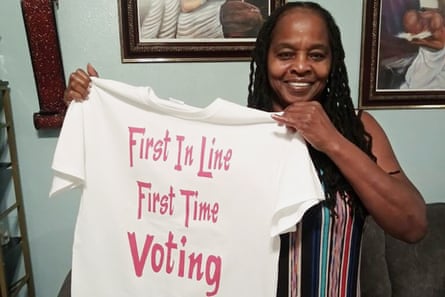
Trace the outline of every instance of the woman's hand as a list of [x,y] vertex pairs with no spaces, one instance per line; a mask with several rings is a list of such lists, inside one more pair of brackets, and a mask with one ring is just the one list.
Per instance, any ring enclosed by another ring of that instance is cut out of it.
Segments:
[[[329,119],[320,104],[316,101],[309,102],[297,102],[290,105],[285,109],[282,115],[272,115],[275,120],[293,130],[297,131],[316,149],[326,154],[336,165],[351,185],[365,207],[383,229],[394,237],[407,242],[417,242],[426,234],[427,226],[425,204],[422,196],[403,172],[392,149],[390,142],[382,128],[370,114],[363,112],[361,119],[365,129],[372,138],[372,152],[376,159],[376,163],[366,154],[354,144],[341,135]],[[389,172],[398,172],[390,175]]]
[[86,71],[80,68],[70,74],[69,81],[67,87],[64,92],[63,101],[68,105],[72,100],[78,101],[82,101],[88,98],[90,82],[91,82],[90,76],[98,76],[98,74],[94,67],[88,63]]
[[288,106],[284,111],[282,115],[273,115],[272,117],[280,124],[284,125],[290,129],[300,133],[301,136],[316,149],[325,153],[330,149],[334,148],[342,137],[342,136],[332,123],[318,101],[311,101],[309,102],[296,102]]

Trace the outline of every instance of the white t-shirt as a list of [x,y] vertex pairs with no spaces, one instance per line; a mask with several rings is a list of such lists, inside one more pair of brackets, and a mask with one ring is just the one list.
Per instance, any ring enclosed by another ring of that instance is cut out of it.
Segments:
[[147,296],[162,297],[181,296],[194,297],[219,296],[230,297],[237,296],[274,297],[276,292],[279,234],[291,230],[306,210],[324,198],[323,192],[303,139],[298,134],[289,132],[272,120],[269,113],[241,106],[218,98],[205,108],[197,108],[175,101],[159,99],[150,87],[137,87],[110,80],[94,78],[89,100],[70,104],[59,139],[53,161],[54,178],[50,196],[65,189],[81,186],[83,191],[75,230],[72,271],[72,297],[92,296],[99,297]]

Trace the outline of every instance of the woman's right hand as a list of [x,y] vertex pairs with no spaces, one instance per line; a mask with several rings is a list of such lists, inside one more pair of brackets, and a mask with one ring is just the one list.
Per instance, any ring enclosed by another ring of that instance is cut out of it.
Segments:
[[88,63],[86,71],[80,68],[70,74],[69,81],[67,87],[64,92],[63,101],[68,105],[72,101],[82,101],[88,98],[90,83],[91,81],[90,76],[98,76],[98,74],[94,67]]

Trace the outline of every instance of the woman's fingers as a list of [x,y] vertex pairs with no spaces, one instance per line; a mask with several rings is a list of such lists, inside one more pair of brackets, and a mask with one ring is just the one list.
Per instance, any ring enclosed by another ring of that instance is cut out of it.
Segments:
[[[68,85],[64,92],[64,102],[67,104],[74,100],[77,101],[81,101],[87,98],[89,93],[89,88],[91,80],[90,75],[86,73],[83,69],[77,69],[76,71],[70,74]],[[97,73],[91,66],[92,70],[90,68],[90,71]]]

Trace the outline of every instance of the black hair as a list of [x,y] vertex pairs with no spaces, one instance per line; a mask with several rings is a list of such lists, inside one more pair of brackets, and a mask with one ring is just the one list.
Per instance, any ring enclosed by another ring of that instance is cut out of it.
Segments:
[[[321,96],[320,103],[334,125],[342,135],[357,146],[375,161],[375,157],[371,154],[372,138],[365,130],[360,118],[356,113],[351,99],[346,66],[344,61],[345,55],[342,44],[340,31],[331,14],[317,3],[309,2],[287,2],[286,4],[275,10],[265,22],[258,35],[255,46],[252,52],[252,59],[250,65],[250,80],[248,88],[248,106],[254,108],[273,112],[273,103],[277,96],[269,84],[267,70],[267,57],[275,25],[282,15],[289,10],[299,8],[308,9],[317,13],[324,19],[328,31],[329,43],[332,54],[331,68],[327,84]],[[332,160],[326,155],[308,144],[309,151],[325,190],[326,199],[324,203],[332,210],[335,206],[337,192],[344,198],[346,193],[351,197],[348,201],[354,208],[364,214],[363,207],[352,187]]]

